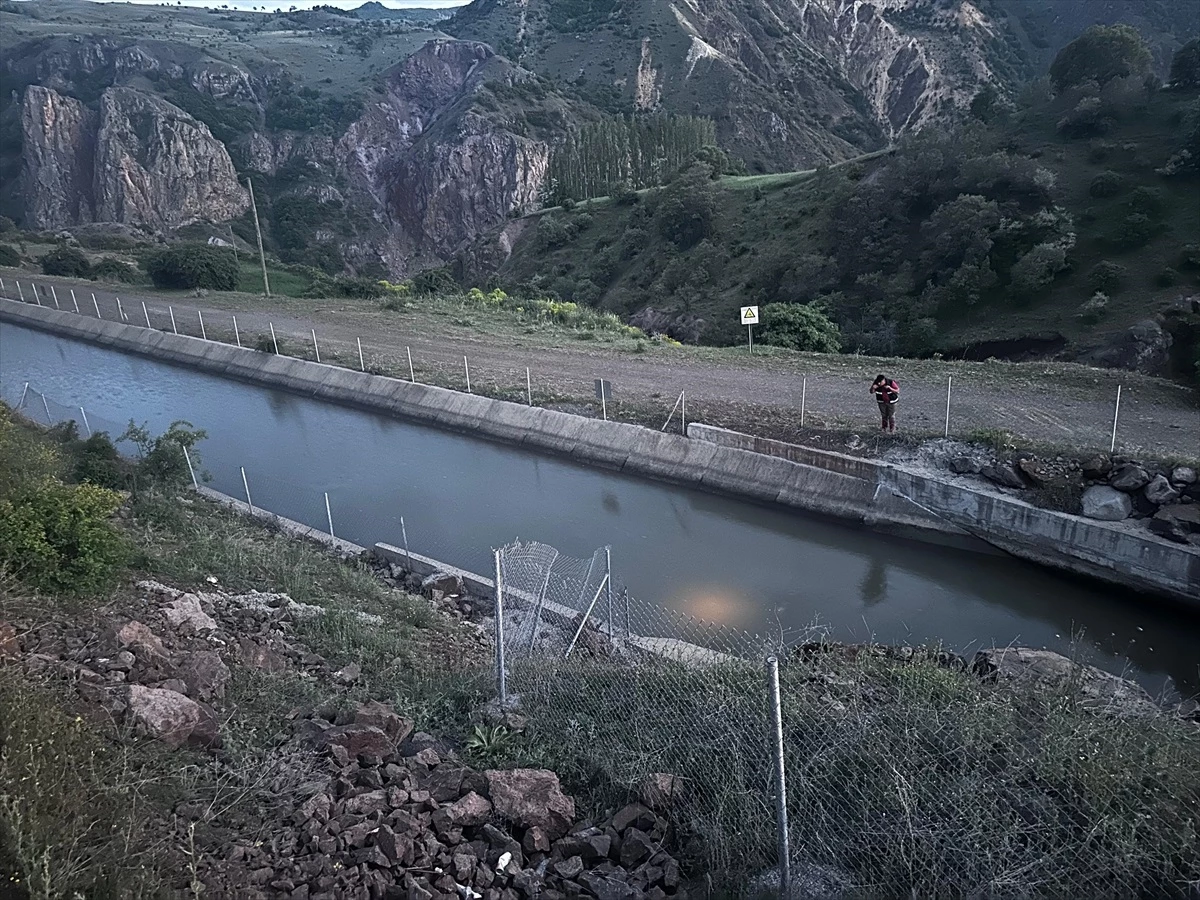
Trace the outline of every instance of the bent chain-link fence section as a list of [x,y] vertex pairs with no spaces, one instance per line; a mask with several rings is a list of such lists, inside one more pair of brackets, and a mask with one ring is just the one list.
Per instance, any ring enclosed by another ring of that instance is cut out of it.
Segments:
[[[1180,812],[1200,799],[1198,729],[1175,720],[1125,717],[1079,703],[1076,688],[1022,690],[981,680],[956,654],[937,649],[844,646],[815,641],[789,645],[707,623],[632,597],[613,582],[605,549],[582,561],[564,556],[548,545],[519,543],[499,550],[508,688],[538,731],[553,736],[560,756],[628,791],[668,785],[677,847],[730,896],[752,896],[780,885],[781,869],[790,870],[791,897],[1119,898],[1188,896],[1200,877],[1200,822]],[[787,868],[780,866],[770,682],[762,661],[778,656],[790,850]]]

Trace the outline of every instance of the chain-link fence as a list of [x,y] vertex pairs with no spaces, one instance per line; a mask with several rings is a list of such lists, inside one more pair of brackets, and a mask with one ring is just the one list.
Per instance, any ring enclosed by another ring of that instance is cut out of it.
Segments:
[[[780,642],[702,622],[632,597],[615,583],[605,550],[574,560],[543,544],[515,544],[498,551],[498,684],[554,744],[559,760],[630,791],[665,793],[680,850],[732,897],[775,892],[784,878],[795,897],[1193,897],[1200,875],[1196,805],[1200,800],[1200,740],[1193,725],[1091,695],[1081,681],[1031,687],[989,683],[986,667],[970,672],[964,659],[943,650]],[[786,775],[786,804],[776,810],[781,761]]]

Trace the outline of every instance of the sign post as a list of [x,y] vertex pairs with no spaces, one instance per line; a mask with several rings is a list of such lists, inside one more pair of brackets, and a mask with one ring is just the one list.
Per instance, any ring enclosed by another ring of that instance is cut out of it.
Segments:
[[748,330],[748,342],[749,352],[753,354],[753,325],[759,323],[759,306],[749,306],[741,308],[740,320],[742,324],[746,325]]

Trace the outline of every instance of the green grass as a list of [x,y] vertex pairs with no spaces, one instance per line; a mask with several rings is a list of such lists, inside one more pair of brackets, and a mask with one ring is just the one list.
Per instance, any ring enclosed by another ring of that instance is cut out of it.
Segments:
[[[272,294],[295,298],[304,296],[311,286],[311,280],[304,276],[288,269],[282,269],[268,260],[267,276]],[[256,257],[248,258],[245,253],[241,253],[239,259],[239,274],[237,292],[262,295],[264,291],[262,268]]]

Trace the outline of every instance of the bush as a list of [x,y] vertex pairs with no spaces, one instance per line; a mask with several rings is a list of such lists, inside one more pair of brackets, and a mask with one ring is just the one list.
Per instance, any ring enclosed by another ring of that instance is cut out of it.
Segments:
[[93,484],[67,485],[53,478],[47,478],[15,492],[10,498],[0,501],[0,561],[29,584],[47,591],[88,594],[97,592],[107,586],[126,557],[126,544],[110,520],[123,501],[120,494]]
[[1180,277],[1179,271],[1171,267],[1164,267],[1156,278],[1157,285],[1161,287],[1170,287],[1178,284]]
[[1093,178],[1089,186],[1089,193],[1092,197],[1103,198],[1115,196],[1122,190],[1124,180],[1122,176],[1111,169],[1100,173]]
[[1088,274],[1088,283],[1093,291],[1112,293],[1119,288],[1127,272],[1125,267],[1117,263],[1105,260],[1096,264]]
[[1149,216],[1141,213],[1134,213],[1125,217],[1107,236],[1107,242],[1116,250],[1127,250],[1139,248],[1148,243],[1160,230],[1160,226],[1151,220]]
[[10,244],[0,244],[0,266],[13,267],[18,267],[21,263],[22,257],[18,250]]
[[61,244],[51,252],[41,257],[40,262],[43,273],[47,275],[56,276],[86,278],[91,276],[91,266],[85,255],[79,249]]
[[240,273],[236,257],[231,249],[199,244],[184,244],[174,246],[153,254],[145,263],[146,270],[154,284],[159,287],[180,289],[203,288],[218,290],[236,290]]
[[136,269],[132,266],[113,257],[105,257],[92,268],[91,278],[95,280],[112,281],[127,283],[135,283],[140,280]]
[[1060,51],[1050,67],[1050,76],[1057,91],[1092,81],[1102,85],[1115,78],[1130,76],[1143,76],[1150,72],[1152,57],[1148,46],[1137,30],[1128,25],[1094,25]]
[[111,489],[118,489],[126,485],[127,481],[125,468],[114,445],[106,433],[100,431],[71,449],[76,461],[72,474],[72,479],[77,482],[87,482]]
[[1090,299],[1081,304],[1079,311],[1079,318],[1087,324],[1096,324],[1102,317],[1109,303],[1109,295],[1097,290]]
[[187,459],[184,452],[185,447],[199,476],[199,457],[194,450],[195,445],[207,436],[203,429],[194,429],[190,422],[178,420],[171,423],[167,432],[152,438],[146,426],[138,426],[132,421],[120,439],[133,441],[141,455],[135,475],[135,487],[166,487],[184,485],[192,481]]
[[1130,214],[1142,214],[1155,221],[1161,219],[1166,203],[1164,193],[1160,188],[1148,186],[1141,186],[1131,192],[1125,204]]
[[775,303],[764,306],[760,339],[761,343],[797,350],[827,353],[838,353],[841,348],[841,338],[839,328],[817,306],[791,303]]
[[682,249],[690,248],[714,233],[718,209],[718,203],[716,193],[706,174],[706,167],[690,171],[663,190],[656,215],[657,225],[662,236],[673,242]]

